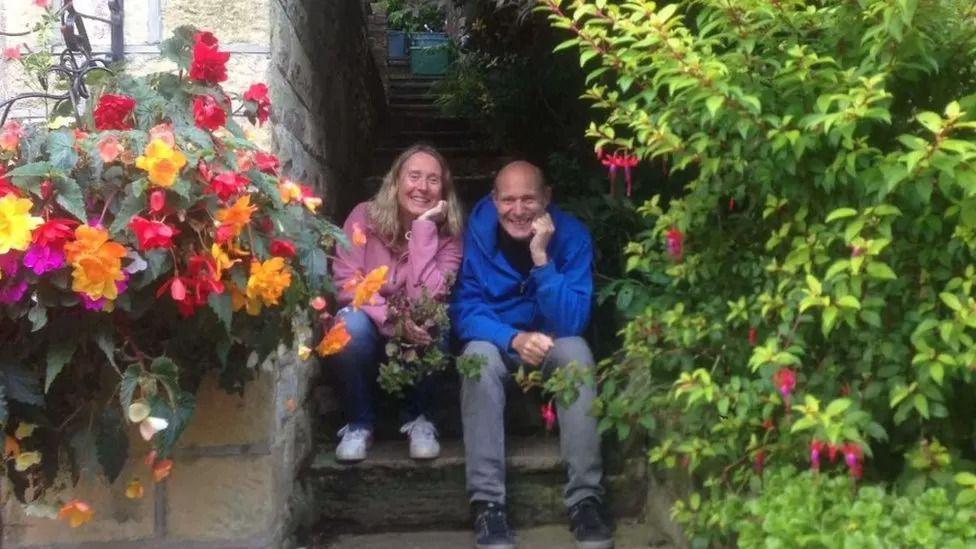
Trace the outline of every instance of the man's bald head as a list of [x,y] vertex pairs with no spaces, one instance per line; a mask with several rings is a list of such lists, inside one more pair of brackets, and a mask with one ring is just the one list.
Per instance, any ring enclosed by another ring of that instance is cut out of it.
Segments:
[[508,164],[497,174],[492,194],[495,205],[499,215],[499,223],[510,236],[518,240],[529,240],[532,235],[532,222],[545,213],[551,198],[551,189],[546,185],[542,171],[536,166],[526,161],[516,161]]

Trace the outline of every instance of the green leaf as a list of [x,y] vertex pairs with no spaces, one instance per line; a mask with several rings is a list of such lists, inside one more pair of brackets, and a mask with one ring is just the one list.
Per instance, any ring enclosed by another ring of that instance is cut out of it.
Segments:
[[146,201],[141,197],[133,195],[127,195],[121,204],[114,220],[109,229],[114,237],[119,238],[126,229],[133,216],[139,214],[146,206]]
[[111,326],[104,323],[100,323],[93,334],[93,338],[96,344],[113,366],[116,366],[115,357],[115,347],[114,332]]
[[713,96],[709,97],[706,101],[706,107],[710,114],[713,118],[718,110],[725,102],[725,96]]
[[825,221],[827,223],[829,223],[836,220],[854,216],[858,213],[854,208],[844,207],[833,210],[827,217]]
[[49,347],[47,354],[44,392],[47,393],[54,380],[71,360],[77,347],[77,341],[69,336],[58,340]]
[[962,309],[962,305],[960,301],[957,296],[951,293],[947,292],[943,292],[938,295],[944,304],[954,311],[959,311]]
[[9,171],[6,175],[17,187],[36,196],[41,196],[41,184],[42,180],[52,177],[56,172],[50,162],[43,161],[24,165]]
[[73,132],[61,131],[49,133],[47,141],[47,147],[51,164],[53,167],[66,173],[70,172],[78,162],[79,158],[77,153],[74,148],[75,142],[75,137]]
[[976,477],[973,473],[965,472],[959,472],[954,477],[955,482],[961,485],[965,486],[969,486],[976,487]]
[[129,442],[122,416],[119,410],[112,405],[103,410],[97,427],[96,438],[96,452],[104,473],[109,483],[113,483],[121,472],[128,457]]
[[38,377],[32,372],[14,363],[5,360],[0,363],[0,386],[4,387],[7,398],[29,405],[40,406],[45,404]]
[[175,362],[166,357],[158,357],[151,364],[150,370],[155,377],[163,384],[167,391],[171,400],[174,400],[179,392],[179,369]]
[[914,398],[914,405],[916,409],[924,418],[929,419],[929,412],[928,399],[924,395],[920,394],[916,394]]
[[897,278],[895,273],[886,263],[875,261],[873,261],[867,264],[867,273],[873,278],[885,280],[893,280]]
[[55,181],[56,191],[56,201],[63,209],[82,222],[88,222],[88,217],[84,203],[84,199],[82,191],[75,179],[58,177]]
[[851,295],[847,295],[842,297],[841,297],[836,300],[837,305],[842,307],[847,308],[858,310],[861,306],[860,301],[855,297]]
[[48,323],[47,308],[37,302],[28,312],[28,319],[32,325],[32,332],[36,332],[44,327]]
[[829,404],[824,412],[825,415],[832,417],[837,416],[846,411],[852,404],[851,400],[846,398],[843,398],[834,400]]
[[159,459],[167,458],[175,443],[187,426],[194,413],[196,404],[195,397],[190,393],[180,391],[175,398],[172,406],[157,395],[151,399],[152,415],[167,420],[168,424],[167,428],[157,433],[154,438],[158,446]]
[[230,334],[233,314],[232,303],[232,297],[227,293],[220,294],[213,292],[208,297],[208,304],[223,324],[228,334]]
[[142,366],[138,364],[133,364],[126,369],[123,375],[120,390],[120,401],[122,408],[127,410],[133,400],[135,391],[139,384],[140,378],[144,372]]

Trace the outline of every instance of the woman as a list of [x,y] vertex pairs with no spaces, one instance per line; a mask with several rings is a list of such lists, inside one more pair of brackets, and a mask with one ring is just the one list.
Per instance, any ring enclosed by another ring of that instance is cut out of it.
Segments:
[[[345,306],[338,314],[345,322],[352,341],[330,361],[341,381],[347,424],[339,432],[341,440],[336,449],[337,460],[356,461],[365,459],[375,419],[373,395],[378,366],[385,359],[385,342],[393,333],[394,320],[388,317],[387,297],[404,292],[409,299],[446,295],[460,264],[462,253],[461,235],[462,225],[461,209],[445,159],[431,146],[413,145],[396,159],[374,198],[355,207],[344,224],[344,230],[351,243],[349,247],[338,246],[333,271],[335,283],[340,288],[379,267],[388,266],[387,281],[373,301],[357,309],[348,306],[354,295],[347,288],[339,293],[339,304]],[[417,459],[434,459],[440,452],[435,429],[428,418],[432,401],[429,377],[407,392],[402,416],[405,422],[401,430],[410,438],[410,457]],[[406,337],[414,343],[429,344],[432,336],[411,321],[406,321]]]

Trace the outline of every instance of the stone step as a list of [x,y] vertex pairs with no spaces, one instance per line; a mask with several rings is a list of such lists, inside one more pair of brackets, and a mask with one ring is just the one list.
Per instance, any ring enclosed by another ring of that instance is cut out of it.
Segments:
[[442,114],[438,112],[432,113],[416,113],[399,111],[393,112],[391,109],[388,125],[388,131],[392,133],[403,131],[467,131],[473,128],[471,121],[466,119]]
[[424,105],[437,106],[436,102],[439,96],[432,93],[391,93],[390,98],[389,107],[393,108],[404,105],[408,106],[413,105]]
[[433,102],[419,103],[421,102],[395,102],[391,99],[389,106],[389,112],[391,117],[396,117],[402,115],[410,116],[431,115],[440,115],[442,111],[440,106]]
[[[437,530],[417,532],[402,532],[387,534],[345,535],[330,540],[322,538],[311,545],[317,549],[454,549],[474,547],[473,532],[467,530]],[[657,531],[649,525],[632,520],[625,520],[617,523],[614,537],[616,549],[644,549],[648,548],[669,549],[676,547],[666,535]],[[569,529],[562,525],[553,525],[523,529],[515,532],[519,549],[568,549],[576,547]]]
[[[500,166],[504,165],[506,159],[500,157],[496,154],[489,151],[469,150],[442,151],[450,166],[452,173],[460,175],[473,174],[494,173]],[[380,153],[374,154],[371,159],[368,173],[375,176],[385,174],[395,158],[404,149],[400,148],[392,148]]]
[[[408,447],[405,440],[375,443],[366,461],[352,465],[336,463],[333,448],[323,449],[314,457],[306,478],[307,490],[317,515],[314,531],[335,534],[381,533],[432,528],[465,530],[470,523],[469,509],[465,486],[465,461],[462,443],[457,440],[442,440],[441,458],[427,462],[417,462],[407,457]],[[558,437],[551,435],[547,437],[511,437],[507,445],[507,493],[509,517],[515,528],[564,523],[566,519],[562,497],[566,474],[559,453]],[[634,517],[640,513],[646,496],[646,458],[642,455],[613,463],[613,456],[621,455],[619,451],[604,449],[608,508],[617,517]]]
[[406,79],[392,78],[390,83],[391,95],[403,93],[412,93],[425,92],[431,89],[433,85],[437,83],[440,79],[429,79],[418,77],[413,79]]

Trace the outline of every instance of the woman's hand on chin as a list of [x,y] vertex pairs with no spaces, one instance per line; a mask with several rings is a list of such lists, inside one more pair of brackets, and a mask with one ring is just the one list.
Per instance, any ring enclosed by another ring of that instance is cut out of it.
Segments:
[[417,218],[421,220],[428,220],[433,222],[438,225],[446,219],[447,211],[447,202],[441,199],[436,205],[425,212]]

